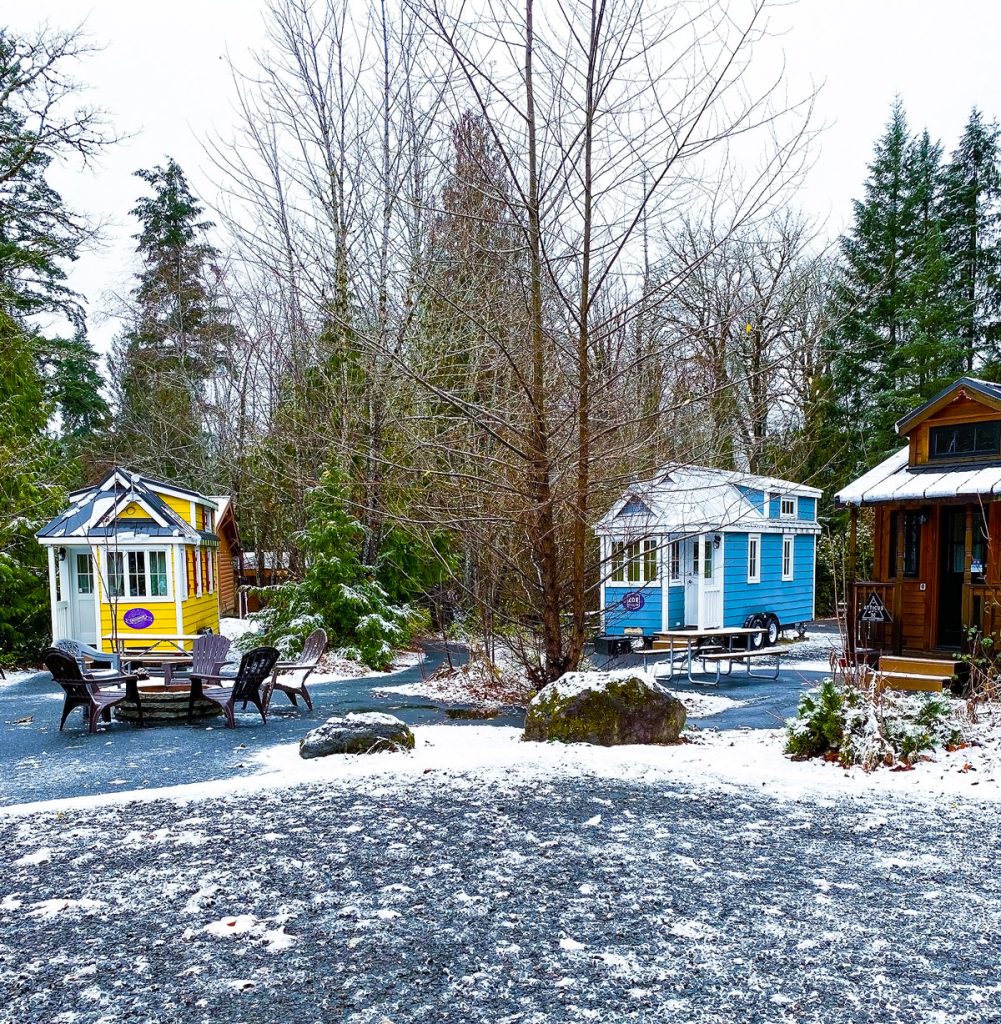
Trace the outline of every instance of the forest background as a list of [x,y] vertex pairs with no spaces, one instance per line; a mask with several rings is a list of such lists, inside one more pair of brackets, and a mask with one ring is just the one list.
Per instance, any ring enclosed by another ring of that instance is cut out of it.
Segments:
[[267,45],[231,79],[241,126],[232,137],[205,140],[217,186],[209,209],[172,158],[137,172],[134,215],[137,276],[115,311],[121,326],[107,361],[97,358],[65,269],[99,231],[83,210],[70,210],[50,183],[53,161],[91,162],[117,139],[106,115],[79,96],[91,42],[79,30],[0,31],[0,628],[0,661],[32,660],[48,638],[48,584],[34,530],[62,508],[69,490],[118,465],[234,498],[244,545],[264,564],[286,567],[291,581],[271,594],[269,631],[295,635],[321,620],[364,661],[378,665],[415,630],[461,628],[489,643],[498,635],[518,649],[537,684],[580,662],[604,571],[590,527],[626,485],[675,460],[789,477],[825,490],[818,610],[830,609],[845,526],[830,501],[834,490],[899,446],[893,422],[963,372],[997,380],[1001,336],[998,124],[977,109],[949,146],[908,124],[902,98],[893,104],[846,234],[830,240],[796,210],[796,195],[815,135],[812,94],[789,98],[779,73],[763,82],[749,68],[769,29],[765,3],[673,2],[652,12],[636,0],[581,4],[495,4],[471,17],[462,6],[421,1],[371,5],[359,19],[343,3],[273,0],[267,11]]

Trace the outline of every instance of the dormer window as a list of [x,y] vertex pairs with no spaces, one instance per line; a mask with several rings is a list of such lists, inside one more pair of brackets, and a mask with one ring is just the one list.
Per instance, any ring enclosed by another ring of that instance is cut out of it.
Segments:
[[1001,455],[1001,421],[989,421],[944,425],[931,428],[929,458],[933,460],[952,460]]
[[780,500],[780,517],[784,519],[795,519],[797,515],[797,499],[794,497],[782,497]]

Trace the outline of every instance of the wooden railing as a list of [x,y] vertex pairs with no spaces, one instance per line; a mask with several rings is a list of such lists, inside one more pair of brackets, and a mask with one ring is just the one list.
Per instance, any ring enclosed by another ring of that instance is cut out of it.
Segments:
[[969,610],[968,624],[979,629],[982,635],[997,637],[1001,634],[1001,586],[986,584],[971,584],[968,589],[969,595]]

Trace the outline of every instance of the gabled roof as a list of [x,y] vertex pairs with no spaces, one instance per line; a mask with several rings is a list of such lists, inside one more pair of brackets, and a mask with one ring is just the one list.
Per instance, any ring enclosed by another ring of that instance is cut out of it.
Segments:
[[972,393],[976,400],[981,402],[996,411],[1001,412],[1001,384],[987,381],[972,377],[964,376],[950,384],[918,408],[901,418],[895,425],[898,434],[907,434],[917,425],[968,392]]
[[775,495],[819,498],[822,492],[818,489],[777,478],[697,466],[668,465],[653,479],[632,485],[596,525],[598,534],[620,532],[623,527],[661,533],[694,533],[712,530],[742,529],[750,531],[791,528],[819,532],[820,527],[815,521],[768,519],[768,510],[751,496],[754,491]]
[[918,501],[1001,494],[1001,466],[976,465],[964,467],[943,468],[934,464],[917,467],[909,467],[909,447],[904,447],[834,495],[836,500],[841,505],[863,505],[897,501]]
[[[115,537],[122,541],[131,537],[182,537],[193,540],[214,538],[214,535],[201,533],[183,519],[154,491],[154,487],[166,491],[181,490],[117,468],[110,471],[98,484],[72,492],[70,506],[35,534],[39,540],[65,540]],[[134,502],[146,513],[146,517],[131,517],[123,522],[116,519],[122,510]],[[195,492],[185,492],[200,501],[214,507],[214,503]]]

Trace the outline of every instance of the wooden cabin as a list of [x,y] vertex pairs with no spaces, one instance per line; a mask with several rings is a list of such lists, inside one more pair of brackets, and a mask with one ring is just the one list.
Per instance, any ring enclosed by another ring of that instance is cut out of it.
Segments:
[[70,493],[70,506],[37,533],[37,540],[47,548],[53,640],[71,638],[110,652],[113,648],[147,648],[159,645],[188,648],[199,630],[219,631],[220,607],[227,609],[236,605],[236,591],[231,552],[240,548],[230,504],[220,517],[220,500],[171,483],[156,480],[116,468],[95,485]]
[[655,638],[659,632],[681,628],[710,629],[761,625],[773,638],[784,627],[803,623],[814,618],[816,541],[820,528],[817,519],[819,489],[781,479],[697,466],[668,465],[653,479],[632,485],[597,524],[603,568],[601,588],[602,633]]
[[[963,646],[972,627],[994,636],[1001,632],[1001,549],[991,538],[1001,535],[1001,396],[1001,385],[964,376],[896,423],[897,432],[909,443],[836,495],[836,502],[851,509],[849,621],[855,625],[851,639],[856,645],[897,653],[955,655]],[[863,506],[874,509],[874,566],[870,580],[855,580],[856,517]]]

